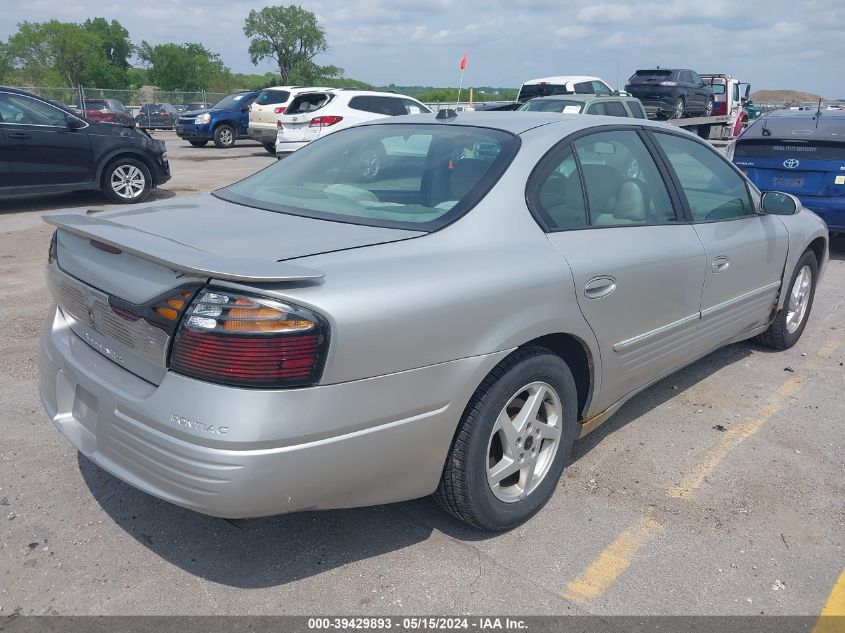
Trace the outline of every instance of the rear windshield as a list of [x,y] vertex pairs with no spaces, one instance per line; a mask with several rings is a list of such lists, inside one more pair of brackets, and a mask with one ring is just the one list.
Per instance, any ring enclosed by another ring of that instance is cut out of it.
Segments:
[[427,231],[436,230],[460,217],[482,199],[508,166],[519,146],[518,137],[499,130],[454,125],[412,124],[390,124],[353,127],[339,131],[313,142],[281,161],[238,183],[213,193],[220,198],[252,207],[289,214],[357,224]]
[[822,113],[819,117],[806,115],[802,116],[769,116],[763,117],[754,122],[743,134],[741,138],[745,139],[756,138],[783,139],[818,139],[845,142],[845,116]]
[[263,90],[256,99],[254,103],[258,105],[269,105],[282,104],[287,102],[290,96],[290,92],[282,90]]
[[522,87],[518,96],[518,101],[523,102],[536,97],[550,96],[560,94],[570,94],[565,85],[561,84],[543,83],[538,84],[524,84]]
[[534,99],[525,103],[519,110],[526,111],[580,113],[583,111],[584,103],[580,101],[559,99]]
[[644,80],[657,79],[662,80],[672,75],[672,70],[657,69],[659,70],[638,70],[628,81],[637,80]]
[[328,93],[308,93],[296,97],[285,110],[286,115],[302,114],[312,112],[321,108],[325,105],[332,99],[332,95]]
[[108,105],[106,101],[101,99],[85,99],[84,103],[86,108],[91,109],[107,109]]

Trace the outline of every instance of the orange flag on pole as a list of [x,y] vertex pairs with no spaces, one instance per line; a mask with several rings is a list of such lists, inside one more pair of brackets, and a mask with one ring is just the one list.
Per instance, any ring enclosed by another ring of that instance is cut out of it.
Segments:
[[465,52],[460,62],[460,70],[465,70],[467,65],[467,53]]

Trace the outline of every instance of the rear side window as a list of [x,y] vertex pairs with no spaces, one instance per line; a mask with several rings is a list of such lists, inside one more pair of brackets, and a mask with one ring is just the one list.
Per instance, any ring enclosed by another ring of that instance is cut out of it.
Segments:
[[377,107],[370,96],[355,96],[350,99],[349,106],[350,108],[362,111],[371,112],[376,112],[375,107]]
[[594,133],[576,140],[574,146],[580,165],[589,210],[590,224],[598,227],[607,226],[646,225],[664,224],[676,221],[674,209],[663,179],[647,148],[636,132],[623,130]]
[[606,114],[610,116],[621,117],[628,117],[628,113],[624,106],[620,102],[616,101],[611,101],[605,103]]
[[634,118],[647,119],[647,116],[640,102],[638,101],[627,101],[627,104]]
[[580,82],[574,84],[574,92],[577,94],[596,94],[592,82]]
[[691,72],[687,71],[681,71],[679,74],[679,80],[684,83],[694,83],[693,78]]
[[679,182],[695,222],[709,222],[733,219],[753,215],[755,211],[745,180],[720,156],[702,144],[692,140],[657,132],[655,137],[668,158]]
[[558,231],[588,228],[588,223],[582,183],[573,152],[569,144],[556,150],[544,160],[532,176],[528,189],[528,203],[533,213],[549,231]]
[[290,92],[281,90],[263,90],[255,100],[255,105],[273,105],[286,103],[290,97]]

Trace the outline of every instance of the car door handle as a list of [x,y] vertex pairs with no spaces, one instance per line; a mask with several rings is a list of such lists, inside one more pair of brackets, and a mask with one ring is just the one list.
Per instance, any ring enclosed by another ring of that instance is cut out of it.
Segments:
[[711,268],[714,273],[718,274],[727,270],[730,264],[730,259],[726,256],[719,256],[714,259],[711,264]]
[[17,132],[6,133],[10,139],[19,140],[25,140],[30,139],[30,135],[25,133]]
[[616,280],[609,276],[599,276],[591,279],[585,284],[584,293],[587,298],[592,299],[597,299],[605,297],[611,294],[616,288]]

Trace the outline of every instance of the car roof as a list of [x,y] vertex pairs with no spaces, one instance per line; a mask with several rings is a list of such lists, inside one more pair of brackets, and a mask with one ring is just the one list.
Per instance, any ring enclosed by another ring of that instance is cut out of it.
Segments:
[[531,85],[539,83],[556,83],[579,82],[596,80],[605,83],[601,78],[595,76],[573,75],[565,75],[561,76],[554,76],[529,80],[525,81],[523,85]]
[[33,93],[15,88],[10,87],[0,86],[0,92],[4,92],[12,94],[17,94],[33,98],[70,113],[73,114],[73,113],[68,106],[58,101],[48,99]]
[[515,112],[503,111],[474,111],[470,112],[459,112],[456,117],[445,119],[436,119],[436,113],[387,117],[371,121],[361,125],[420,124],[459,125],[496,129],[519,135],[535,128],[550,124],[558,124],[570,127],[569,133],[594,127],[612,125],[631,125],[652,127],[669,131],[682,132],[679,128],[662,122],[639,119],[580,114],[568,114],[526,111]]
[[620,95],[606,95],[588,94],[574,93],[572,94],[567,94],[551,95],[533,98],[527,101],[577,101],[582,102],[600,100],[624,100],[633,101],[638,99],[633,97]]

